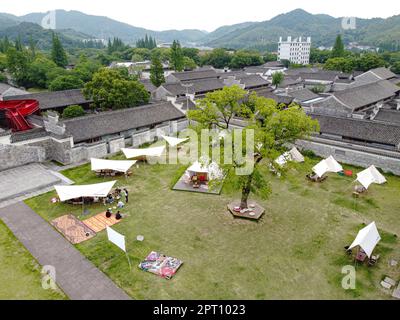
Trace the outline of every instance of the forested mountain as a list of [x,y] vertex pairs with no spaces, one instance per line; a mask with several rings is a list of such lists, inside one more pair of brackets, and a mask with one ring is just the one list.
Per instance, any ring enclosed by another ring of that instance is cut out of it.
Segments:
[[[214,47],[257,49],[264,50],[276,50],[279,37],[285,37],[312,36],[313,46],[332,46],[337,35],[341,33],[345,44],[356,41],[360,44],[377,46],[387,49],[400,50],[400,15],[385,19],[380,18],[356,20],[356,30],[343,30],[342,25],[342,18],[336,18],[323,14],[311,14],[301,9],[297,9],[285,14],[279,15],[270,20],[261,22],[249,22],[221,27],[210,33],[199,30],[177,30],[155,31],[133,26],[105,17],[89,15],[81,12],[60,10],[56,11],[56,25],[58,30],[63,36],[61,40],[68,45],[72,41],[92,38],[105,39],[117,37],[132,45],[139,39],[143,38],[146,34],[156,39],[158,43],[178,40],[184,45],[193,44]],[[33,33],[37,39],[41,39],[40,30],[35,24],[18,26],[22,21],[39,24],[47,13],[32,13],[21,17],[17,17],[7,14],[0,14],[0,37],[6,35],[12,37],[20,31],[24,39],[28,35]],[[47,44],[48,32],[44,29],[43,42]]]
[[373,19],[356,19],[356,29],[352,30],[344,30],[342,27],[342,18],[335,18],[328,15],[320,14],[314,15],[300,9],[298,9],[288,13],[279,15],[272,19],[264,22],[253,23],[244,28],[240,28],[215,39],[206,42],[206,45],[214,47],[245,48],[276,48],[279,36],[285,37],[290,36],[312,36],[313,46],[332,46],[337,35],[342,34],[345,43],[356,42],[367,45],[374,45],[384,47],[390,47],[394,45],[400,46],[400,17],[399,15],[386,19],[377,18]]

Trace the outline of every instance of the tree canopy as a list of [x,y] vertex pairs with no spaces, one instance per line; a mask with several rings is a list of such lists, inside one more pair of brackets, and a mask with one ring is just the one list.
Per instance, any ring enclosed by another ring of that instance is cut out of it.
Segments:
[[[249,124],[242,130],[243,136],[254,135],[252,158],[244,158],[242,164],[235,160],[230,164],[223,165],[230,173],[226,182],[235,186],[242,192],[241,203],[241,209],[248,208],[248,199],[251,192],[256,193],[263,197],[268,197],[271,188],[260,170],[260,163],[264,160],[272,164],[275,158],[283,152],[289,143],[294,143],[297,139],[306,137],[319,129],[318,122],[307,116],[300,106],[294,104],[282,110],[274,100],[259,97],[254,93],[249,96],[254,106],[254,110],[247,110]],[[197,123],[194,127],[198,131],[215,127],[222,129],[228,129],[230,120],[243,106],[243,100],[248,92],[236,86],[232,86],[206,95],[204,99],[199,101],[197,109],[189,112],[187,117]],[[253,163],[254,169],[241,175],[234,175],[233,171],[248,165],[249,160]],[[243,138],[243,143],[233,143],[233,147],[242,146],[242,150],[234,150],[233,153],[242,153],[248,146],[244,144],[247,139]],[[222,146],[220,150],[221,154],[225,153]],[[212,148],[212,141],[209,146]]]
[[171,48],[171,61],[170,61],[172,69],[176,71],[180,72],[184,70],[184,58],[181,46],[179,41],[174,40],[174,41]]
[[59,39],[57,34],[53,33],[52,44],[52,48],[51,55],[52,59],[56,65],[60,67],[64,67],[68,65],[68,60],[67,55],[64,49],[60,40]]
[[85,86],[83,91],[86,97],[93,100],[95,106],[104,109],[120,109],[132,107],[148,103],[149,99],[149,95],[144,86],[135,79],[130,78],[127,71],[128,70],[103,68],[94,74],[92,81],[88,82]]

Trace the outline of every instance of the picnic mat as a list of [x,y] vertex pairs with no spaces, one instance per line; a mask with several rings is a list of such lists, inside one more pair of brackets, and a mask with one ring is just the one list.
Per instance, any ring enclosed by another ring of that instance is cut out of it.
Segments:
[[63,234],[65,238],[73,244],[77,244],[87,240],[93,238],[96,234],[92,229],[87,226],[81,221],[72,215],[66,215],[58,218],[50,222],[59,232]]
[[84,224],[92,230],[97,233],[102,231],[106,229],[107,225],[109,227],[114,225],[120,222],[122,220],[116,220],[114,213],[110,218],[106,218],[106,213],[104,212],[83,221]]
[[153,251],[149,254],[145,260],[139,264],[139,269],[152,273],[169,280],[175,275],[177,271],[183,263],[182,261],[175,258],[169,257],[159,253]]

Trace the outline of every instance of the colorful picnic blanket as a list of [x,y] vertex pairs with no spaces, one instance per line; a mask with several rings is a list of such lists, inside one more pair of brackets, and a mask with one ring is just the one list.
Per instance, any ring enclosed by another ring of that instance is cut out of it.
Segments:
[[177,271],[183,263],[181,260],[164,255],[153,251],[147,257],[144,261],[139,264],[139,268],[145,271],[152,273],[169,280],[175,275]]

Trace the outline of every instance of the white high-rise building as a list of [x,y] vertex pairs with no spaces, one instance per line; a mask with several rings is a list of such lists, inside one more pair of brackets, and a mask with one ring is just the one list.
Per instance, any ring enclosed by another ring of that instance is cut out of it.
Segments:
[[280,37],[278,47],[278,60],[280,61],[284,60],[288,60],[292,63],[299,64],[309,64],[310,59],[311,41],[311,36],[304,39],[301,37],[293,39],[289,36],[286,41],[282,41],[282,37]]

